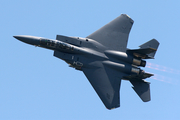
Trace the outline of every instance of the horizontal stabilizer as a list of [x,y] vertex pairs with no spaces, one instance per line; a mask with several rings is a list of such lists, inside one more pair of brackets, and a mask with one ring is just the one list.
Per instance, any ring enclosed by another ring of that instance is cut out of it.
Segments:
[[147,55],[155,52],[156,52],[156,49],[150,48],[141,48],[143,49],[138,49],[126,50],[129,52],[133,54],[134,56],[139,57],[143,59],[153,59],[154,57]]
[[154,57],[159,45],[159,42],[155,39],[153,39],[139,46],[140,48],[141,49],[136,49],[128,50],[126,51],[132,53],[134,56],[139,57],[143,59],[154,59]]
[[157,50],[158,46],[159,46],[159,42],[155,39],[153,39],[139,46],[141,48],[153,48]]
[[143,102],[147,102],[151,100],[150,95],[150,85],[148,84],[151,84],[143,80],[141,81],[132,81],[134,80],[130,81],[133,86],[132,88],[134,89],[134,90],[142,100]]

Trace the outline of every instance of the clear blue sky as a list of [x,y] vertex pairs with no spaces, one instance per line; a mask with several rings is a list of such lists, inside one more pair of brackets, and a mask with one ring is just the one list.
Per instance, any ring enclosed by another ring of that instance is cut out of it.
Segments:
[[[179,77],[180,59],[179,48],[180,40],[180,0],[175,0],[168,1],[160,0],[153,0],[149,1],[141,0],[93,0],[89,1],[81,0],[68,0],[70,1],[54,0],[49,1],[41,0],[0,0],[0,38],[1,42],[0,53],[0,120],[93,120],[110,120],[176,120],[180,119],[180,81]],[[151,101],[147,103],[143,103],[133,90],[130,83],[124,80],[121,85],[120,98],[121,107],[110,111],[105,108],[103,104],[82,72],[74,70],[61,60],[53,57],[53,51],[28,45],[17,40],[12,37],[14,35],[28,35],[39,36],[54,39],[57,34],[69,36],[74,36],[85,37],[104,25],[117,17],[123,13],[127,14],[135,21],[130,34],[128,44],[128,48],[138,48],[138,46],[155,37],[161,43],[154,60],[148,60],[149,63],[152,63],[151,68],[147,67],[143,69],[157,75],[153,78],[147,79],[151,84]]]

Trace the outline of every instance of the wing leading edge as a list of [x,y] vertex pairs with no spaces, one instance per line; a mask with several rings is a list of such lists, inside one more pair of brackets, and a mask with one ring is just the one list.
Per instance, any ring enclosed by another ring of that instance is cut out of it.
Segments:
[[125,52],[127,47],[128,37],[132,26],[134,22],[129,16],[125,14],[121,14],[121,15],[112,21],[96,31],[87,37],[88,38],[95,40],[103,45],[109,49],[114,50]]
[[119,93],[121,81],[123,74],[119,73],[117,75],[117,71],[111,69],[106,66],[105,66],[101,63],[96,62],[92,64],[94,64],[98,65],[98,67],[88,68],[84,68],[82,69],[84,73],[93,87],[96,92],[106,107],[107,109],[111,109],[115,108],[120,107],[120,97]]

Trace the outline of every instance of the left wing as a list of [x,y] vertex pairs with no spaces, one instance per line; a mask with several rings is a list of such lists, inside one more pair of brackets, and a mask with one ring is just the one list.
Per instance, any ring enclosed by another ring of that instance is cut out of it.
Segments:
[[128,37],[132,26],[134,21],[127,15],[125,14],[121,14],[121,15],[112,21],[96,31],[87,37],[88,38],[92,39],[100,43],[106,47],[110,50],[115,50],[125,52],[127,48]]
[[120,89],[121,79],[123,75],[124,74],[119,73],[116,71],[111,69],[106,66],[105,66],[100,62],[95,62],[90,65],[95,67],[87,68],[82,68],[83,71],[86,76],[96,92],[106,107],[107,109],[111,109],[116,108],[120,106],[119,91]]

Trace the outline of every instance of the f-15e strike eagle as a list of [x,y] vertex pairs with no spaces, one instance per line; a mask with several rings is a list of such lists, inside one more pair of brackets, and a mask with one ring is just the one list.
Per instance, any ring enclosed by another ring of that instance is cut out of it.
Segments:
[[12,36],[19,40],[26,43],[40,47],[50,49],[54,51],[54,56],[63,60],[67,63],[72,67],[83,72],[104,104],[107,109],[111,109],[115,108],[120,107],[120,90],[121,80],[126,80],[130,81],[133,86],[134,90],[142,100],[144,102],[150,101],[150,83],[144,80],[145,79],[153,76],[153,74],[147,73],[138,67],[145,67],[146,63],[145,59],[153,59],[157,50],[159,43],[157,40],[153,39],[139,46],[139,49],[128,49],[127,47],[128,37],[132,26],[134,22],[127,14],[122,14],[112,21],[96,31],[85,38],[77,37],[70,37],[59,35],[57,35],[56,40],[39,37],[21,35],[19,36]]

